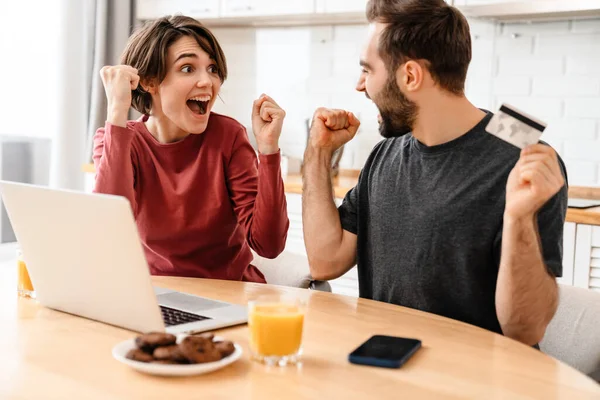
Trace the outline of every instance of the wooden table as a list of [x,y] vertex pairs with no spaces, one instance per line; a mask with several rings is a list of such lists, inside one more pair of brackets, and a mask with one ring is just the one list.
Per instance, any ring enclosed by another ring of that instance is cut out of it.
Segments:
[[[355,399],[378,398],[436,399],[449,398],[512,398],[573,399],[600,398],[600,386],[584,375],[534,349],[488,331],[441,317],[387,304],[325,293],[266,285],[182,278],[153,277],[153,282],[157,285],[241,304],[257,294],[276,292],[298,293],[308,298],[304,338],[304,361],[301,367],[270,368],[249,360],[248,329],[244,326],[221,330],[219,334],[240,344],[245,352],[242,359],[228,367],[211,374],[184,378],[165,378],[141,374],[114,360],[111,355],[112,346],[136,335],[132,332],[45,308],[35,301],[17,298],[15,287],[16,269],[2,264],[0,272],[0,344],[0,398],[19,399],[158,399],[193,398],[216,399]],[[400,370],[351,365],[347,361],[347,354],[374,333],[421,338],[424,347]]]

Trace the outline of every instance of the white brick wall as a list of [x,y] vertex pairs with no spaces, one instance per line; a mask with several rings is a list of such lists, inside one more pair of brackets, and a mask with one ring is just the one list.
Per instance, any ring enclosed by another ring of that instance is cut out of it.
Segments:
[[[561,76],[564,72],[564,58],[556,55],[538,57],[533,54],[518,57],[512,56],[510,52],[503,54],[497,54],[494,56],[498,57],[498,73],[501,75],[508,75],[513,76],[517,75],[534,76],[546,75],[555,76]],[[519,43],[521,39],[517,38],[514,43]]]
[[[542,138],[553,146],[565,160],[571,185],[600,185],[600,19],[581,21],[562,21],[556,22],[503,24],[496,30],[494,59],[497,65],[490,94],[496,109],[502,102],[507,102],[548,122],[548,127]],[[474,52],[474,59],[480,56]]]
[[[593,20],[511,24],[496,24],[484,21],[470,21],[473,37],[473,57],[467,81],[467,95],[475,105],[494,111],[505,101],[549,123],[543,138],[559,152],[567,165],[571,184],[600,185],[600,19]],[[216,109],[233,116],[249,126],[250,102],[263,91],[272,94],[288,113],[281,142],[283,153],[296,157],[302,157],[306,134],[305,123],[316,107],[325,106],[349,109],[359,115],[362,125],[357,138],[347,146],[342,163],[345,168],[361,168],[373,145],[379,141],[376,119],[377,111],[373,104],[354,89],[359,72],[358,60],[365,35],[365,26],[328,26],[279,29],[216,29],[215,33],[222,43],[230,64],[231,77],[224,87],[222,96],[225,102]],[[495,0],[462,0],[462,4],[490,3]]]
[[536,96],[559,96],[563,97],[576,96],[594,96],[600,94],[600,78],[581,76],[566,76],[557,78],[545,76],[543,77],[534,77],[533,84],[533,90],[532,94]]
[[597,95],[596,97],[587,97],[567,99],[566,102],[566,115],[570,117],[591,118],[596,118],[600,119],[600,99]]
[[356,139],[346,148],[341,164],[344,168],[361,168],[374,145],[380,140],[376,123],[377,110],[373,103],[355,89],[360,70],[358,62],[367,27],[363,25],[331,26],[287,28],[235,29],[215,29],[214,33],[218,37],[227,57],[231,76],[224,86],[223,103],[218,103],[215,110],[232,116],[250,128],[250,112],[253,99],[264,92],[272,96],[287,112],[281,143],[282,153],[297,158],[302,158],[306,140],[306,122],[318,106],[350,109],[361,119],[362,124]]

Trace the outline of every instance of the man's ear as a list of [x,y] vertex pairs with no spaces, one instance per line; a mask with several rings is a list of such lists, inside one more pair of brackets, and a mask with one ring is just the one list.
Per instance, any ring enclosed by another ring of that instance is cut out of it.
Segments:
[[416,91],[423,85],[424,75],[424,66],[418,62],[414,60],[409,60],[401,65],[398,69],[396,73],[396,79],[399,86],[408,92],[412,92]]

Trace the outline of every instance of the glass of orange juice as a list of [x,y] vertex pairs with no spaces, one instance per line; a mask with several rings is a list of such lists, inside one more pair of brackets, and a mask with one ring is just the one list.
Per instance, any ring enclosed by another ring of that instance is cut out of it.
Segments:
[[35,298],[35,292],[23,257],[21,249],[17,249],[17,272],[18,278],[17,285],[17,289],[19,296],[31,298]]
[[253,358],[258,361],[269,365],[284,366],[290,364],[295,364],[299,362],[302,348],[302,339],[304,319],[306,306],[304,301],[294,296],[275,295],[271,296],[264,296],[249,302],[249,313],[250,345]]

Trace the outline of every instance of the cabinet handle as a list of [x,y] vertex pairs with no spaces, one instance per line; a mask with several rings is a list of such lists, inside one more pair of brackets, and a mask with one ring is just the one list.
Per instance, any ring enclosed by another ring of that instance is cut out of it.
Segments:
[[191,9],[190,12],[191,14],[208,13],[212,11],[210,8],[205,8],[203,9]]

